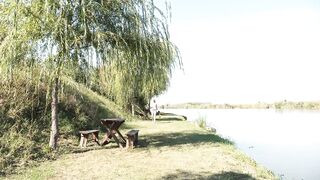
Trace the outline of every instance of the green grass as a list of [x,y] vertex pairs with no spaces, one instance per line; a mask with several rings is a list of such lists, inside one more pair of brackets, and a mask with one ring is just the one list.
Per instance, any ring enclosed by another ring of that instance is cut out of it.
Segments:
[[61,157],[54,161],[47,161],[18,175],[7,177],[10,179],[277,179],[272,173],[256,163],[234,147],[233,143],[228,140],[206,131],[186,121],[166,120],[156,121],[155,124],[150,121],[137,121],[125,122],[126,128],[119,130],[123,133],[132,128],[139,129],[139,143],[138,147],[132,150],[121,149],[114,143],[109,144],[102,148],[96,146],[93,142],[89,143],[89,147],[87,151],[83,150],[75,151]]

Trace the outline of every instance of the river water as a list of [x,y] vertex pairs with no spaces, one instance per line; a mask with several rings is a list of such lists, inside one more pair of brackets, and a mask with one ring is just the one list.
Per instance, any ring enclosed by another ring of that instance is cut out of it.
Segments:
[[218,134],[235,142],[237,147],[256,161],[272,171],[283,179],[294,180],[320,180],[320,111],[279,111],[271,109],[266,110],[250,109],[165,109],[161,111],[188,116],[189,122],[201,117],[206,119],[208,126],[216,128]]

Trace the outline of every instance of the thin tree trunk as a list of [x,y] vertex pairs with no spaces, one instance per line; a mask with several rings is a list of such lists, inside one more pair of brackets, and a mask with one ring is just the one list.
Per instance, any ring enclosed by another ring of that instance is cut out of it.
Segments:
[[134,105],[132,102],[131,106],[132,116],[135,116],[135,112]]
[[57,147],[57,142],[59,134],[58,123],[58,114],[57,116],[58,108],[58,90],[59,82],[58,78],[55,78],[54,83],[54,85],[52,91],[52,95],[51,112],[51,132],[49,146],[52,149],[56,149]]

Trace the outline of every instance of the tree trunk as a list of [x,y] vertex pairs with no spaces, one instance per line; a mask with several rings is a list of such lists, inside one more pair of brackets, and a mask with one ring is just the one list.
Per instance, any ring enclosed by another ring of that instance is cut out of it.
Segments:
[[58,116],[57,111],[58,113],[58,90],[59,82],[58,78],[55,78],[53,87],[52,91],[52,95],[51,112],[51,130],[49,146],[52,149],[56,149],[57,147],[57,142],[59,134],[58,123]]

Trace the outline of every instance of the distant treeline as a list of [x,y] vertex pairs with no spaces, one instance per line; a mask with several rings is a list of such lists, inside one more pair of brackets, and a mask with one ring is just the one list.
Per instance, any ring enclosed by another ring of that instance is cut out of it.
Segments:
[[305,109],[316,110],[320,110],[320,101],[310,102],[293,102],[285,100],[273,103],[266,103],[260,102],[252,104],[223,104],[203,103],[190,103],[170,104],[162,105],[161,108],[166,109]]

